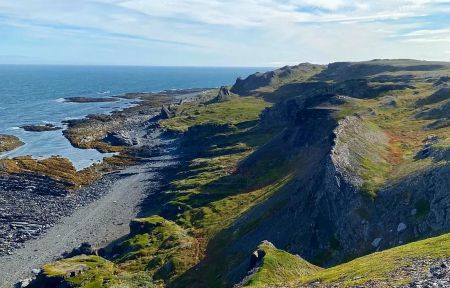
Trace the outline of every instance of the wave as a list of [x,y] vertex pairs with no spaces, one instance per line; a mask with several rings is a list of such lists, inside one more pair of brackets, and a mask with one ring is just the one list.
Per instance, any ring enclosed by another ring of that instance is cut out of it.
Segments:
[[97,92],[98,95],[101,95],[110,94],[110,90],[105,91]]
[[65,102],[65,98],[59,98],[54,100],[57,101],[55,102],[61,103]]

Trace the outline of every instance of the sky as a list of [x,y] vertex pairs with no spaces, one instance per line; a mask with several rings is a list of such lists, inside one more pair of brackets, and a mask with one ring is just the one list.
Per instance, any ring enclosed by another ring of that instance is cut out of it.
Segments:
[[234,66],[271,67],[295,64],[300,62],[323,63],[368,60],[378,58],[407,58],[450,61],[450,0],[368,0],[362,1],[348,0],[29,0],[0,0],[0,64],[122,65],[165,66]]

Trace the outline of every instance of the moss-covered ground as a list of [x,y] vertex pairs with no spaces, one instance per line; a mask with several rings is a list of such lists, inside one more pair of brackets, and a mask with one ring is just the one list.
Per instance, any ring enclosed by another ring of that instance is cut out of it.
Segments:
[[[221,287],[226,285],[220,273],[231,270],[249,255],[225,255],[222,248],[239,239],[271,215],[263,215],[231,233],[227,229],[248,211],[271,197],[289,184],[295,171],[295,156],[288,161],[275,155],[264,155],[253,166],[242,169],[241,163],[256,150],[274,137],[278,130],[265,130],[258,126],[259,113],[271,104],[256,97],[243,97],[217,103],[187,103],[175,108],[175,117],[161,122],[161,126],[172,132],[181,134],[183,148],[186,153],[185,165],[180,169],[166,190],[159,196],[160,208],[154,211],[156,215],[135,220],[132,224],[132,233],[118,244],[110,261],[96,258],[91,268],[84,258],[74,258],[47,265],[45,269],[50,274],[58,275],[75,287],[151,287],[155,285],[166,285],[178,287],[195,287],[194,283],[201,280],[202,287]],[[445,148],[450,146],[450,129],[444,127],[430,131],[423,128],[434,121],[420,119],[415,116],[424,108],[417,106],[417,101],[431,95],[435,88],[432,83],[418,81],[413,88],[385,93],[373,98],[355,101],[350,104],[343,104],[336,113],[337,119],[356,114],[361,119],[366,130],[373,130],[383,134],[387,140],[381,151],[375,151],[382,160],[378,161],[365,157],[359,157],[361,173],[364,183],[363,189],[371,198],[376,197],[379,188],[418,171],[443,164],[431,158],[419,159],[416,154],[423,148],[425,139],[432,134],[439,138],[438,147]],[[267,245],[258,247],[266,252],[260,268],[245,284],[254,287],[272,287],[280,284],[295,287],[307,286],[313,283],[319,287],[350,287],[378,282],[390,288],[407,283],[411,280],[403,269],[418,259],[432,259],[450,257],[450,233],[358,258],[350,262],[326,269],[320,269],[296,256]],[[72,277],[62,275],[71,267],[84,267],[85,272]],[[416,203],[418,218],[429,210],[429,203]],[[383,105],[387,96],[396,98],[393,107]],[[282,208],[284,203],[275,203],[266,213]],[[198,270],[203,273],[198,280]]]
[[[267,167],[255,167],[263,169],[268,173],[254,173],[255,177],[250,177],[237,170],[238,163],[270,139],[276,131],[260,130],[257,126],[259,113],[270,104],[260,99],[248,97],[218,103],[198,104],[188,103],[180,107],[176,117],[168,120],[162,121],[161,125],[169,130],[184,133],[185,149],[195,150],[186,161],[186,166],[179,171],[163,195],[162,212],[166,218],[159,216],[138,219],[131,224],[138,228],[116,247],[118,256],[112,259],[114,268],[113,280],[107,279],[112,283],[118,283],[124,279],[136,279],[131,275],[138,275],[144,271],[150,275],[152,285],[161,281],[168,283],[176,281],[178,276],[190,269],[204,258],[207,245],[211,238],[224,229],[250,208],[271,196],[289,180],[289,176],[275,165]],[[83,273],[77,276],[77,282],[70,278],[69,282],[80,288],[77,283],[88,283],[93,275]],[[78,260],[74,259],[74,265],[78,265]],[[197,117],[189,117],[185,115],[197,115]],[[52,263],[46,269],[51,269]]]

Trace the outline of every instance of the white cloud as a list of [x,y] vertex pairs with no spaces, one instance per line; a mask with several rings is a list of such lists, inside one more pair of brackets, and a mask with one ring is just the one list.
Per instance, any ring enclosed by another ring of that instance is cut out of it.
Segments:
[[[0,13],[2,24],[16,27],[28,32],[29,37],[54,38],[73,37],[92,41],[96,39],[115,40],[118,45],[151,45],[153,49],[158,45],[164,45],[160,53],[185,53],[189,62],[204,58],[216,65],[221,64],[263,65],[272,62],[292,63],[298,61],[324,62],[333,60],[375,58],[411,57],[430,53],[436,48],[426,49],[424,45],[444,45],[449,38],[449,27],[440,27],[433,29],[424,29],[418,17],[429,16],[449,9],[436,5],[450,3],[444,0],[368,0],[363,2],[356,0],[84,0],[74,1],[70,0],[0,0]],[[449,57],[442,48],[435,56]],[[176,50],[178,45],[184,45],[183,51]]]

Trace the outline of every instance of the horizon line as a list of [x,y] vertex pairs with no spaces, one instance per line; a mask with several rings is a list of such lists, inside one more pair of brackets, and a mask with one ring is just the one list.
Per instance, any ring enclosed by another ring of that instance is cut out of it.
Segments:
[[207,65],[203,66],[198,65],[145,65],[123,64],[52,64],[22,63],[0,63],[0,66],[62,66],[85,67],[139,67],[146,68],[144,67],[153,68],[151,67],[158,68],[272,68],[283,67],[281,66],[269,66],[271,65],[263,66],[259,66],[255,65],[251,66],[218,66],[210,65],[212,66]]

